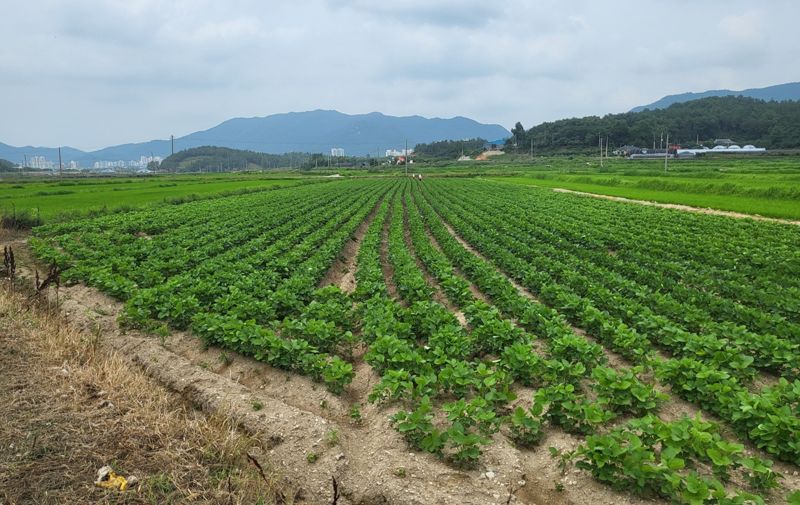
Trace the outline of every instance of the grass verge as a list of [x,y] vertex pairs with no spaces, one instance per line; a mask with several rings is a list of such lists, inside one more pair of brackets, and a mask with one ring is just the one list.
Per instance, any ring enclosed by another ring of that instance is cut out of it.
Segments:
[[[4,288],[0,290],[0,414],[0,502],[8,505],[28,503],[114,503],[137,504],[185,503],[265,504],[286,502],[275,474],[262,462],[264,472],[253,463],[252,455],[264,452],[257,437],[246,436],[236,429],[235,420],[204,415],[158,384],[114,352],[104,348],[100,333],[80,331],[70,325],[57,309],[27,293]],[[92,485],[98,468],[110,464],[118,474],[138,477],[138,483],[124,492],[101,489]]]

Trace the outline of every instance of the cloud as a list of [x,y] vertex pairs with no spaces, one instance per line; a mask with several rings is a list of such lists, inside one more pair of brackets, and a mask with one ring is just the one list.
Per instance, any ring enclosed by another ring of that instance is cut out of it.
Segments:
[[765,36],[764,30],[763,17],[762,13],[754,10],[749,10],[745,12],[734,14],[726,14],[719,20],[719,25],[724,34],[726,34],[729,40],[747,44],[752,44],[760,42]]
[[362,0],[309,0],[305,2],[242,0],[29,0],[5,5],[0,28],[5,37],[0,54],[0,143],[68,145],[85,148],[182,134],[210,127],[226,118],[321,108],[353,113],[379,111],[389,114],[450,117],[459,115],[510,127],[518,120],[527,126],[564,117],[624,111],[668,94],[724,87],[738,89],[798,80],[798,72],[787,63],[800,57],[793,20],[800,16],[800,3],[776,0],[767,7],[740,0],[677,1],[668,8],[656,0],[622,0],[611,6],[587,0],[509,0],[499,3],[471,0],[400,0],[389,2]]
[[357,13],[365,13],[385,22],[387,27],[403,29],[403,25],[410,27],[417,25],[429,25],[452,28],[477,28],[487,25],[492,19],[504,15],[504,3],[495,3],[478,0],[442,0],[437,2],[425,0],[397,0],[389,2],[382,2],[367,0],[331,0],[330,5],[337,9],[345,9]]

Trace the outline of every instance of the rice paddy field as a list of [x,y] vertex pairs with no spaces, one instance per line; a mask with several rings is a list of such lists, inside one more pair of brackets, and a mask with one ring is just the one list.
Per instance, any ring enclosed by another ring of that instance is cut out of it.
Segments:
[[[534,186],[624,188],[673,194],[683,204],[685,195],[704,194],[706,204],[722,197],[740,212],[743,201],[788,203],[769,216],[798,217],[795,168],[759,174],[759,166],[662,178],[642,167],[613,166],[616,173],[590,174],[514,166],[515,177],[495,177],[497,166],[478,177],[365,177],[289,187],[48,224],[35,229],[29,245],[40,263],[59,266],[63,282],[110,296],[122,328],[154,336],[181,335],[203,352],[216,348],[230,360],[249,364],[236,378],[268,396],[265,426],[284,475],[313,488],[320,481],[353,503],[680,503],[691,504],[800,503],[800,226],[734,218],[588,198]],[[330,503],[330,497],[307,492],[310,503]],[[233,378],[227,363],[218,372]],[[216,368],[199,360],[197,367]]]
[[59,179],[55,176],[46,178],[22,178],[0,181],[0,211],[5,216],[22,213],[42,221],[49,221],[58,217],[110,211],[135,207],[177,199],[204,197],[227,192],[248,191],[286,186],[298,183],[299,179],[269,177],[263,175],[214,174],[208,175],[159,176],[155,177],[80,177]]
[[495,167],[491,171],[491,179],[508,183],[551,188],[560,188],[591,193],[674,204],[678,204],[795,220],[800,219],[800,160],[796,156],[776,157],[757,158],[716,158],[689,160],[671,160],[666,172],[662,161],[648,160],[607,159],[601,169],[597,158],[573,159],[544,158],[533,163],[506,166],[504,171]]

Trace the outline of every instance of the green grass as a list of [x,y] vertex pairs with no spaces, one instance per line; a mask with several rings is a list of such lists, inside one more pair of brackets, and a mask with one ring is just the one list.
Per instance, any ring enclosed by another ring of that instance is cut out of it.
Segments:
[[66,179],[62,181],[44,180],[20,180],[0,183],[0,212],[5,215],[27,211],[47,222],[64,215],[86,214],[91,212],[143,206],[170,200],[191,197],[206,197],[227,192],[254,190],[288,186],[300,183],[302,178],[271,178],[263,176],[231,175],[213,175],[167,176],[140,178],[106,178]]
[[661,161],[613,159],[607,160],[602,168],[596,158],[563,156],[530,160],[523,162],[476,165],[470,167],[456,166],[440,169],[441,174],[478,176],[497,181],[516,184],[564,189],[644,200],[711,208],[778,218],[800,219],[800,156],[726,157],[671,161],[667,173]]
[[611,186],[554,179],[537,179],[521,177],[492,177],[487,179],[500,182],[533,186],[570,189],[571,190],[635,199],[702,207],[780,218],[795,219],[800,219],[800,201],[733,195],[726,194],[692,193],[676,191],[645,189],[621,186]]

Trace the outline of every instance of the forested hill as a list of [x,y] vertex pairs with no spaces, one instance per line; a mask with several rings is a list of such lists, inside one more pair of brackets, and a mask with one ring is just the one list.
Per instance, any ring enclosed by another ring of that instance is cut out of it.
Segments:
[[15,170],[15,165],[9,161],[8,161],[4,159],[0,159],[0,172],[5,172]]
[[685,145],[694,144],[696,139],[707,144],[717,138],[729,138],[741,145],[751,144],[768,148],[800,148],[800,101],[767,102],[751,98],[730,97],[713,97],[676,104],[664,109],[568,119],[543,123],[525,131],[518,122],[508,142],[512,145],[515,141],[521,149],[527,149],[533,139],[536,148],[568,149],[573,148],[591,148],[598,145],[598,135],[608,136],[610,146],[633,145],[646,147],[659,142],[660,135],[669,133],[670,140]]
[[310,162],[312,167],[315,161],[319,164],[325,164],[326,162],[321,154],[298,153],[270,154],[251,151],[212,146],[201,146],[180,151],[166,158],[161,164],[161,169],[176,172],[222,172],[240,170],[277,168],[307,168]]

